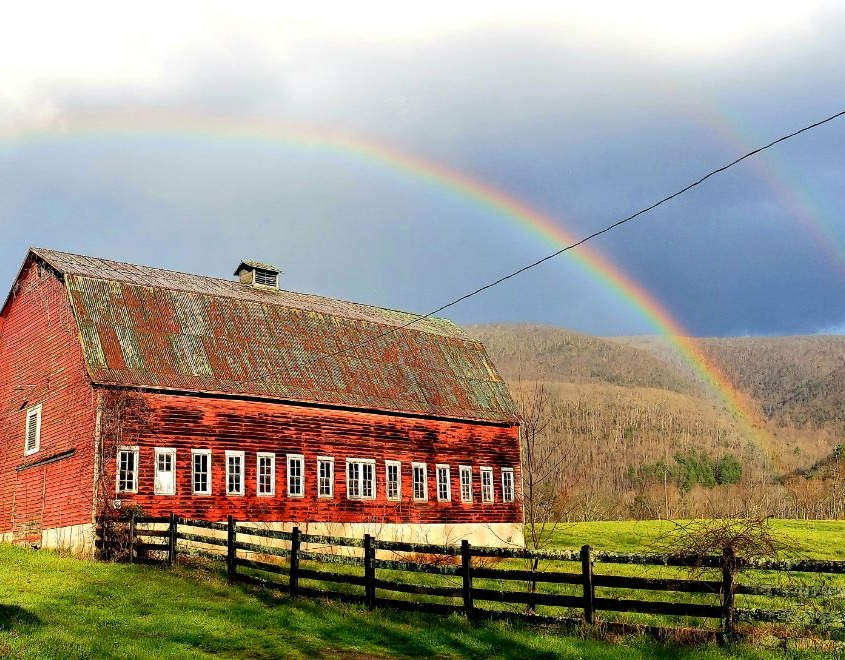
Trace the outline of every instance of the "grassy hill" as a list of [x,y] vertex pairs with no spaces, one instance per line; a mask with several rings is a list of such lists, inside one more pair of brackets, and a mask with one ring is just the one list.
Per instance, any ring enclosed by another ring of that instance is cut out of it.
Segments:
[[[829,466],[835,446],[845,442],[845,337],[805,337],[702,339],[698,345],[741,394],[753,428],[733,413],[699,378],[664,337],[599,338],[545,326],[499,324],[467,327],[469,333],[481,339],[519,401],[529,399],[539,382],[549,395],[547,440],[567,454],[559,481],[568,492],[572,516],[586,519],[660,515],[704,515],[750,502],[768,514],[826,516],[845,513],[844,487],[830,481],[838,472]],[[727,484],[720,481],[719,462],[735,460],[742,465],[742,480]],[[788,479],[797,474],[809,474],[819,482],[811,485]]]
[[470,623],[464,618],[394,612],[308,599],[291,599],[271,592],[228,586],[216,570],[202,567],[175,567],[172,571],[138,566],[98,563],[0,544],[0,657],[25,659],[184,658],[234,657],[239,658],[376,658],[401,657],[478,658],[603,658],[612,659],[679,658],[772,658],[772,652],[743,646],[724,650],[714,646],[678,647],[637,638],[618,643],[558,634],[554,629],[523,626],[515,623]]

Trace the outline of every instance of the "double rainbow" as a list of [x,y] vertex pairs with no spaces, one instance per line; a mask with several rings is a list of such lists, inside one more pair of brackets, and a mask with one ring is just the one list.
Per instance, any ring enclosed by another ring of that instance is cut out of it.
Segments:
[[[74,118],[65,128],[32,129],[16,136],[7,137],[5,141],[12,144],[34,141],[57,141],[90,137],[160,136],[171,137],[175,136],[241,142],[277,143],[290,147],[308,147],[352,154],[379,167],[400,172],[421,183],[445,190],[523,228],[557,250],[576,242],[577,238],[558,225],[554,220],[490,185],[411,154],[399,151],[382,144],[335,130],[309,127],[288,127],[251,121],[247,123],[192,116],[135,116]],[[759,442],[764,434],[750,405],[667,309],[636,282],[588,246],[583,245],[568,254],[581,268],[639,312],[674,348],[700,379],[710,387],[746,433]]]

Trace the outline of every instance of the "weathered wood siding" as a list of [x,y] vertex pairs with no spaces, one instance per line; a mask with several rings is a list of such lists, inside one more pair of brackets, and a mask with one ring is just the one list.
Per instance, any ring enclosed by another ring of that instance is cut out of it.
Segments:
[[[118,494],[123,506],[139,504],[145,515],[161,515],[173,511],[184,517],[220,520],[231,514],[240,520],[411,523],[481,523],[521,521],[518,427],[434,420],[249,401],[163,394],[144,394],[147,414],[131,435],[138,437],[139,455],[138,494]],[[347,498],[346,458],[376,459],[376,500],[351,500]],[[176,448],[176,495],[154,495],[154,447]],[[211,495],[191,495],[191,448],[212,450]],[[276,493],[274,497],[256,496],[256,452],[276,453]],[[226,495],[225,450],[245,451],[245,495]],[[305,497],[286,496],[287,453],[305,455]],[[317,498],[317,456],[333,456],[335,463],[334,498]],[[385,487],[385,459],[402,461],[402,501],[387,501]],[[411,462],[425,462],[428,467],[428,502],[413,502]],[[436,464],[448,464],[451,469],[451,502],[437,502]],[[480,466],[494,467],[494,503],[481,503]],[[473,466],[473,503],[461,503],[459,465]],[[513,467],[516,501],[503,503],[501,470]]]
[[[63,527],[91,522],[93,501],[93,446],[95,414],[93,393],[84,370],[77,330],[63,285],[51,271],[33,264],[31,260],[16,286],[0,324],[0,533],[14,532],[18,540],[39,541],[42,528]],[[42,407],[39,451],[25,457],[25,433],[27,410],[39,403]]]

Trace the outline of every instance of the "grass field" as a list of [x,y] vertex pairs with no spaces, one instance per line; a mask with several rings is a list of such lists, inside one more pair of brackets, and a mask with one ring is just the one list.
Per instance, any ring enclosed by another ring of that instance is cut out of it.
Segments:
[[[585,544],[591,545],[594,549],[622,552],[644,552],[653,551],[661,545],[661,541],[678,526],[673,522],[656,520],[639,521],[618,521],[575,523],[564,523],[555,528],[552,543],[553,547],[578,548]],[[845,560],[845,521],[805,521],[772,519],[769,523],[773,532],[789,546],[791,556],[810,559],[833,560]]]
[[[462,616],[442,617],[397,613],[305,599],[296,600],[262,591],[227,586],[217,568],[179,567],[170,570],[84,561],[0,544],[0,657],[25,658],[196,658],[212,656],[261,658],[284,657],[391,657],[674,658],[778,658],[776,652],[742,646],[727,648],[662,645],[641,637],[616,643],[515,624],[497,623],[470,625]],[[642,550],[646,539],[661,535],[659,523],[589,523],[560,529],[558,544],[575,547],[588,542],[596,548],[614,550]],[[818,557],[841,558],[843,524],[812,523],[812,529],[784,522],[784,529],[799,534]],[[830,657],[805,652],[800,657]]]

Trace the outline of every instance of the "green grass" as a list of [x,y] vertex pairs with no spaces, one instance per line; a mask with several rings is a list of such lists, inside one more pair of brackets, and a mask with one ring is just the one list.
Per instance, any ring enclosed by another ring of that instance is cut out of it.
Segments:
[[712,646],[691,648],[659,644],[640,637],[620,643],[557,634],[549,630],[507,623],[471,625],[462,616],[440,617],[381,611],[372,613],[363,608],[305,599],[295,600],[261,591],[228,586],[215,569],[178,567],[172,570],[83,561],[50,553],[0,545],[0,658],[198,658],[211,656],[263,658],[284,657],[413,657],[652,658],[771,658],[773,653],[742,646],[726,650]]
[[549,547],[570,548],[578,548],[587,544],[596,550],[604,550],[618,552],[646,552],[652,549],[656,542],[673,529],[673,523],[666,521],[649,520],[645,521],[618,521],[571,523],[562,523],[555,528]]
[[[620,521],[569,523],[559,525],[555,530],[550,547],[577,548],[588,543],[593,549],[620,552],[643,552],[656,551],[662,539],[677,526],[670,521],[646,520],[642,521]],[[805,558],[825,560],[845,560],[845,521],[805,521],[772,519],[770,523],[773,532],[789,543],[792,553]]]
[[[588,543],[595,551],[628,552],[659,552],[667,547],[666,538],[679,528],[670,521],[617,521],[564,524],[557,527],[548,548],[577,548]],[[781,559],[845,560],[845,521],[803,521],[772,519],[769,524],[774,535],[787,547]],[[788,598],[769,596],[737,595],[736,607],[790,612],[798,620],[809,613],[830,614],[844,612],[845,603],[841,597],[823,598]],[[820,587],[845,591],[845,576],[822,574],[743,570],[737,578],[738,583],[801,589]],[[595,573],[661,578],[701,578],[713,580],[721,580],[720,570],[693,571],[677,567],[606,564],[596,560]],[[711,596],[674,593],[670,596],[660,592],[628,591],[620,589],[597,589],[597,595],[642,600],[667,600],[716,604],[720,601],[716,595]],[[601,616],[607,620],[666,625],[685,625],[708,628],[718,627],[718,620],[696,621],[692,619],[605,612]],[[740,630],[764,634],[775,627],[764,624],[740,624]],[[826,628],[826,632],[837,639],[845,638],[841,617],[837,623]],[[555,571],[555,562],[547,562],[542,568]],[[576,567],[561,570],[580,570]]]

